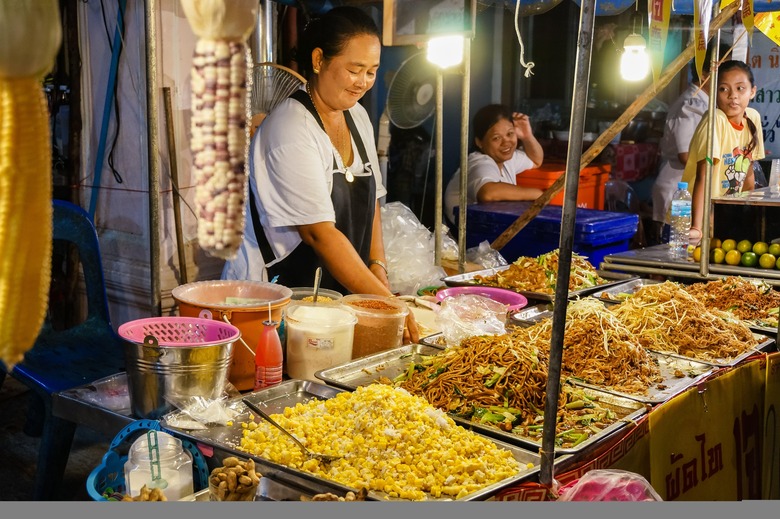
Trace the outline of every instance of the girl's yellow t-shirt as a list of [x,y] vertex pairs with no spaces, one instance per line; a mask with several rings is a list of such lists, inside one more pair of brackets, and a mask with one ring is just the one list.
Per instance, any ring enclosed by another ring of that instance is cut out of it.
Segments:
[[[752,137],[746,120],[741,130],[734,128],[723,111],[716,109],[714,121],[715,129],[713,140],[714,155],[718,162],[712,168],[713,177],[711,197],[718,197],[738,193],[744,189],[744,181],[754,161],[765,157],[760,115],[755,109],[748,107],[744,115],[754,123],[756,130],[756,147],[747,155],[745,151]],[[687,182],[689,192],[693,192],[696,175],[697,163],[707,157],[707,124],[708,114],[705,114],[694,132],[689,148],[689,158],[681,180]]]

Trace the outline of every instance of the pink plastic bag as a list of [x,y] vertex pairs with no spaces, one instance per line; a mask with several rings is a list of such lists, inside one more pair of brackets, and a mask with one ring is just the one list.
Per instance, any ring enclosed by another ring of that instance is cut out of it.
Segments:
[[602,470],[598,469],[589,471],[582,477],[558,489],[559,496],[558,501],[663,501],[660,496],[643,476],[635,473],[621,470]]

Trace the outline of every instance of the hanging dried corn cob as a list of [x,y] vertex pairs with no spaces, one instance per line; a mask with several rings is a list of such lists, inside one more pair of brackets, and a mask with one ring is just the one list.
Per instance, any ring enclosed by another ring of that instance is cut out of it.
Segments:
[[192,100],[191,129],[191,148],[196,189],[195,201],[198,220],[198,238],[201,248],[211,255],[227,259],[234,256],[243,238],[247,184],[245,161],[248,145],[248,133],[246,119],[247,91],[247,63],[250,58],[245,42],[253,30],[256,20],[257,0],[181,0],[185,14],[194,32],[198,36],[191,73]]
[[52,231],[51,145],[48,108],[43,91],[42,78],[52,69],[61,41],[59,2],[55,0],[0,0],[0,254],[0,317],[0,358],[8,368],[21,361],[24,355],[33,345],[44,319],[47,308],[51,271]]

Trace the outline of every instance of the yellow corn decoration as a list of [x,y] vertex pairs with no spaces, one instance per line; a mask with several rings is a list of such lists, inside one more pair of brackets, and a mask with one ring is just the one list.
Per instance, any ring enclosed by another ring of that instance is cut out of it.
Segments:
[[191,124],[191,149],[193,161],[192,169],[196,185],[195,200],[198,223],[198,239],[200,247],[213,256],[228,259],[234,256],[243,238],[246,192],[248,187],[245,166],[248,147],[247,104],[247,63],[250,57],[245,41],[252,32],[256,20],[257,0],[182,0],[182,6],[191,27],[198,37],[191,72],[192,105]]
[[[10,370],[24,355],[33,345],[44,319],[47,308],[51,271],[52,230],[51,145],[48,108],[42,89],[42,78],[52,68],[61,40],[58,0],[0,0],[0,250],[4,256],[0,264],[0,358]],[[30,34],[35,34],[35,44],[30,44]]]

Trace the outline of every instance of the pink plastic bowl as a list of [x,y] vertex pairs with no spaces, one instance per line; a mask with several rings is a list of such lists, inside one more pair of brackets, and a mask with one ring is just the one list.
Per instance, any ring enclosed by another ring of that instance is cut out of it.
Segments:
[[444,298],[459,295],[480,295],[509,306],[508,311],[513,312],[525,307],[528,303],[527,298],[521,294],[513,291],[495,287],[473,286],[461,286],[459,287],[452,287],[439,290],[436,294],[436,299],[441,302]]

